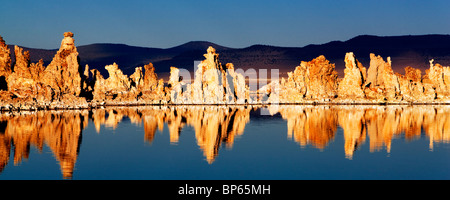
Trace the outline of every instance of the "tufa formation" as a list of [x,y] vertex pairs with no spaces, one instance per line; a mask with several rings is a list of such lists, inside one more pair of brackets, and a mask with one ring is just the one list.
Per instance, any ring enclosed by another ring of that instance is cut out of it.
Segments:
[[236,71],[232,62],[222,65],[219,60],[219,55],[214,48],[209,47],[204,55],[205,59],[196,68],[193,79],[184,79],[179,68],[171,67],[169,81],[159,80],[152,63],[136,68],[134,73],[129,76],[123,73],[115,62],[104,67],[108,72],[107,79],[96,69],[89,70],[89,66],[81,67],[73,33],[65,32],[59,49],[48,66],[44,66],[42,59],[36,63],[30,63],[30,53],[17,46],[14,46],[15,63],[12,62],[10,50],[0,35],[0,110],[75,109],[88,108],[106,105],[198,104],[261,104],[284,103],[304,103],[311,104],[322,103],[355,104],[363,103],[374,104],[387,104],[450,103],[450,67],[445,67],[430,61],[430,67],[422,77],[421,70],[406,66],[404,75],[392,71],[390,56],[386,61],[381,57],[370,53],[370,65],[367,69],[356,58],[352,52],[346,53],[344,76],[341,80],[338,76],[334,64],[330,62],[322,55],[308,62],[304,61],[285,77],[275,80],[255,91],[250,91],[244,76]]
[[234,67],[232,63],[228,63],[224,66],[218,61],[218,55],[212,47],[207,48],[207,54],[204,54],[205,60],[202,61],[195,72],[193,83],[189,84],[184,82],[179,73],[179,69],[172,67],[168,84],[170,93],[170,102],[181,104],[241,104],[248,103],[249,99],[249,89],[245,82],[245,79],[243,75],[234,71]]
[[[257,91],[267,97],[261,102],[266,103],[320,103],[325,102],[341,104],[384,104],[388,103],[401,104],[431,104],[450,103],[450,67],[444,67],[438,64],[433,64],[433,60],[430,61],[430,67],[424,76],[421,76],[421,70],[407,66],[405,69],[405,76],[395,72],[392,70],[390,56],[385,62],[382,57],[370,53],[370,65],[367,70],[355,57],[354,53],[350,52],[345,55],[345,62],[344,79],[338,80],[334,67],[326,61],[317,62],[317,60],[326,60],[325,57],[321,56],[309,62],[302,61],[300,66],[296,67],[294,72],[289,72],[287,80],[282,78],[280,83],[276,82],[272,82]],[[310,73],[313,69],[315,73]]]

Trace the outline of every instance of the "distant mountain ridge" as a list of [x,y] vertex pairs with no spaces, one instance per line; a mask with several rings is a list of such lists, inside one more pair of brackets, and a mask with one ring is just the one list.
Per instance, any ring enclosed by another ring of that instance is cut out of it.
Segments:
[[[309,61],[323,54],[331,62],[336,64],[336,70],[343,75],[345,52],[354,52],[355,56],[365,67],[369,67],[370,59],[368,54],[373,53],[382,56],[385,60],[390,55],[394,71],[404,74],[403,67],[410,66],[424,70],[428,68],[428,61],[433,58],[436,63],[446,66],[450,66],[450,35],[431,34],[426,35],[384,36],[363,35],[357,36],[346,41],[333,41],[322,44],[313,44],[302,47],[282,47],[266,45],[254,45],[243,48],[234,48],[222,46],[208,41],[193,41],[169,48],[158,48],[131,46],[123,44],[98,43],[94,44],[77,46],[81,66],[88,64],[91,69],[96,68],[104,75],[108,76],[104,66],[116,62],[126,75],[132,74],[135,67],[142,66],[150,62],[154,63],[156,73],[169,72],[171,66],[193,70],[194,61],[202,60],[208,46],[214,47],[219,55],[220,61],[224,64],[230,62],[234,64],[235,68],[241,68],[245,70],[249,68],[262,69],[278,68],[281,72],[292,71],[302,61]],[[31,62],[37,62],[41,57],[46,65],[51,61],[57,50],[48,50],[22,47],[30,53]]]

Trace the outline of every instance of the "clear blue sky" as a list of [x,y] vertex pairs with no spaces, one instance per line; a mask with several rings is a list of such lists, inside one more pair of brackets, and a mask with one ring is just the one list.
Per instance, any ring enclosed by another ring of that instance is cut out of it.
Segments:
[[304,46],[308,44],[320,44],[335,40],[347,40],[358,35],[365,34],[385,36],[392,35],[450,34],[450,0],[432,0],[428,1],[410,0],[349,1],[345,0],[276,1],[263,0],[255,1],[221,1],[217,0],[201,1],[190,0],[178,1],[167,0],[161,1],[114,1],[110,0],[94,1],[77,0],[65,1],[6,0],[1,2],[0,11],[0,34],[8,44],[16,44],[29,47],[50,49],[59,48],[63,32],[70,31],[75,34],[76,46],[95,43],[121,43],[138,46],[168,48],[190,41],[203,40],[231,47],[244,47],[256,44],[263,44],[281,46]]

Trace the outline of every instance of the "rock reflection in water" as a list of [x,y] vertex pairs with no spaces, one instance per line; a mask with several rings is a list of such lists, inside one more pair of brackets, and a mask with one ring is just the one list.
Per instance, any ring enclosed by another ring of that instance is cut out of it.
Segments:
[[79,146],[81,138],[81,132],[88,123],[88,111],[72,111],[68,112],[48,111],[46,112],[26,112],[15,115],[11,115],[3,112],[0,116],[1,125],[0,136],[0,173],[7,164],[8,164],[11,150],[14,149],[14,165],[18,165],[23,158],[27,159],[29,155],[31,145],[35,146],[41,152],[45,143],[50,148],[55,157],[59,162],[62,173],[64,178],[71,178],[79,150]]
[[392,139],[401,137],[403,133],[405,140],[412,140],[421,136],[422,128],[430,141],[429,148],[433,151],[433,144],[441,142],[450,143],[450,106],[353,106],[296,106],[290,105],[288,106],[277,106],[278,111],[287,122],[288,130],[288,137],[299,143],[302,147],[308,144],[320,149],[324,149],[329,142],[333,140],[338,126],[342,127],[345,141],[345,154],[348,159],[352,159],[354,151],[369,138],[370,152],[378,151],[385,147],[388,153],[390,152]]
[[[171,143],[178,143],[180,132],[185,125],[193,127],[195,131],[195,135],[198,145],[203,151],[208,163],[212,163],[218,154],[218,149],[223,142],[230,149],[233,144],[235,137],[243,134],[245,126],[250,120],[250,114],[251,107],[239,106],[234,107],[220,106],[177,106],[173,107],[168,107],[152,109],[143,108],[142,110],[138,110],[144,124],[145,137],[147,141],[151,142],[157,129],[162,131],[164,123],[167,123],[169,131]],[[139,123],[142,121],[135,116],[133,117],[136,119],[131,122]]]
[[129,118],[131,123],[144,125],[144,140],[151,143],[157,130],[162,131],[165,123],[167,123],[170,135],[170,143],[178,143],[181,130],[186,124],[194,128],[198,146],[202,149],[208,163],[212,163],[218,154],[218,149],[223,142],[228,148],[232,148],[235,137],[243,134],[245,126],[250,120],[250,107],[242,106],[233,107],[219,106],[191,106],[157,107],[151,106],[147,107],[118,107],[102,109],[75,111],[46,111],[13,113],[1,113],[0,118],[0,173],[8,163],[11,150],[14,150],[14,164],[18,165],[23,158],[28,158],[31,144],[41,152],[45,143],[48,145],[60,164],[63,177],[68,179],[72,178],[73,171],[80,147],[82,130],[87,126],[89,118],[94,125],[96,130],[100,134],[102,126],[115,129],[125,117]]
[[[13,151],[13,164],[17,165],[29,156],[31,145],[41,152],[45,144],[49,147],[60,165],[63,178],[72,178],[74,168],[79,151],[82,132],[89,122],[94,124],[96,132],[100,134],[102,126],[114,129],[118,127],[123,119],[128,118],[132,124],[144,125],[144,141],[151,143],[157,130],[162,131],[167,123],[171,144],[178,143],[181,130],[187,125],[194,129],[197,143],[208,163],[213,163],[222,144],[231,149],[236,138],[244,133],[245,126],[250,122],[250,112],[259,108],[254,106],[145,106],[141,107],[110,107],[103,109],[99,109],[75,111],[44,111],[0,114],[0,173],[9,162],[11,151]],[[332,106],[278,105],[280,106],[269,106],[269,110],[272,115],[279,113],[287,122],[288,137],[303,146],[310,145],[319,149],[324,149],[334,140],[338,127],[342,128],[345,142],[344,146],[346,158],[352,159],[355,151],[368,139],[370,151],[378,151],[384,148],[390,153],[392,140],[402,136],[407,140],[413,140],[420,137],[423,131],[430,141],[429,146],[432,151],[435,142],[450,142],[450,106]],[[270,120],[269,117],[262,120]]]

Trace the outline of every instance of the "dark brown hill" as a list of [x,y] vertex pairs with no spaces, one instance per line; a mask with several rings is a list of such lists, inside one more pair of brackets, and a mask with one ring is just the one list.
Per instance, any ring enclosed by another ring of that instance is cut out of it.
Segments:
[[[79,54],[81,65],[89,64],[90,68],[96,68],[103,74],[107,76],[104,66],[116,62],[126,75],[132,74],[135,67],[144,65],[150,62],[154,64],[157,73],[169,72],[171,66],[193,70],[194,61],[202,60],[208,46],[213,46],[219,54],[222,64],[229,62],[233,63],[235,67],[244,69],[253,68],[258,69],[262,68],[266,69],[277,68],[282,72],[291,71],[302,61],[309,61],[320,55],[324,55],[327,59],[336,64],[336,69],[341,77],[344,67],[344,59],[346,52],[354,52],[357,59],[368,68],[370,59],[369,54],[374,53],[385,58],[390,55],[394,71],[404,74],[403,67],[410,66],[424,70],[429,67],[428,61],[433,58],[436,63],[446,66],[450,66],[450,35],[381,36],[361,35],[346,41],[333,41],[328,43],[308,45],[304,47],[282,47],[263,45],[255,45],[244,48],[231,48],[204,41],[194,41],[170,48],[157,48],[139,47],[122,44],[96,44],[77,46]],[[31,61],[36,63],[41,57],[47,66],[57,50],[34,49],[25,47],[24,50],[30,51]]]

